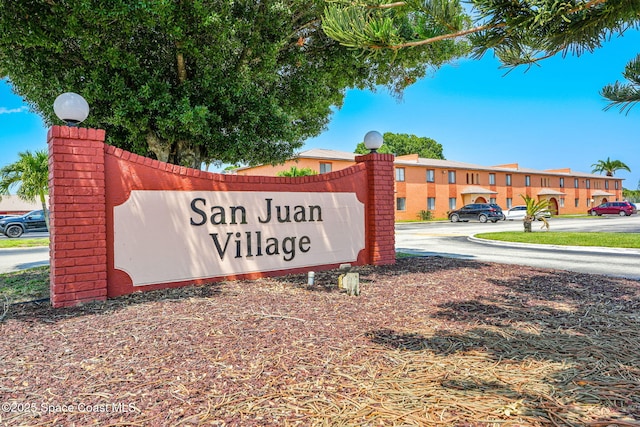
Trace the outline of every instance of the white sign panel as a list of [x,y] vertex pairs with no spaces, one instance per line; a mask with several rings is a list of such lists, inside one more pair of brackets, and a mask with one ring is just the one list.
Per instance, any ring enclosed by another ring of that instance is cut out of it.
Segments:
[[351,262],[356,261],[359,253],[365,247],[364,206],[353,193],[244,192],[190,191],[155,191],[135,190],[124,204],[114,207],[114,267],[127,273],[135,286],[183,281],[195,279]]

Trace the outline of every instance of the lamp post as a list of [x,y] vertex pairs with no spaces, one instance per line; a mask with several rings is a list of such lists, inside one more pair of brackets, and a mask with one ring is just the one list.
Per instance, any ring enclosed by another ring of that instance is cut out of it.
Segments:
[[89,106],[86,100],[81,96],[75,93],[67,92],[58,96],[55,100],[53,105],[54,111],[58,118],[65,122],[67,126],[75,127],[87,118],[89,113]]
[[370,150],[370,153],[376,153],[379,148],[383,145],[383,136],[379,132],[375,131],[369,131],[364,138],[364,144],[366,148]]

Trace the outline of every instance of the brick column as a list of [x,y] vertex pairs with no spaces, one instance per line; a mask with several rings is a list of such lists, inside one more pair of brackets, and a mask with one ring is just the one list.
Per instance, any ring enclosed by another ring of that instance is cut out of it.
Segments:
[[105,194],[104,147],[105,132],[101,130],[60,126],[53,126],[48,133],[49,161],[50,241],[50,296],[53,307],[73,306],[79,303],[97,300],[105,300],[107,296],[106,215]]
[[371,153],[371,154],[355,157],[356,163],[366,163],[369,185],[369,202],[367,210],[367,227],[368,243],[370,250],[370,262],[374,265],[395,264],[395,231],[394,168],[394,156],[390,154]]

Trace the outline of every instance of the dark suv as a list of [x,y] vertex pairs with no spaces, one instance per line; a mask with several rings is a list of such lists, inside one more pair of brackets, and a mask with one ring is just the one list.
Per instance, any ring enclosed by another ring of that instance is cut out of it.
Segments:
[[600,216],[604,214],[613,214],[623,216],[629,216],[637,212],[635,205],[627,201],[623,201],[621,202],[607,202],[600,205],[592,208],[588,210],[588,214],[595,216]]
[[8,237],[13,238],[19,237],[26,232],[48,232],[43,211],[44,210],[35,210],[21,216],[7,217],[0,219],[0,233],[2,233]]
[[475,220],[476,219],[481,222],[484,223],[488,221],[495,223],[500,220],[504,220],[504,216],[501,207],[495,204],[483,203],[474,203],[466,205],[459,209],[450,212],[448,217],[451,222]]

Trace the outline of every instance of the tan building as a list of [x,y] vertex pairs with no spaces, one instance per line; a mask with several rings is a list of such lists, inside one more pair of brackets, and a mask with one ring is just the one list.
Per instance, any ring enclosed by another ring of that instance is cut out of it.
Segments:
[[[30,212],[30,211],[42,209],[42,205],[38,197],[34,202],[28,202],[21,199],[16,195],[3,195],[0,201],[0,215],[21,215]],[[46,194],[45,199],[48,207],[48,202],[49,196]]]
[[[604,202],[622,200],[622,179],[618,178],[573,171],[569,169],[541,170],[521,168],[517,163],[493,166],[485,166],[446,160],[420,158],[416,154],[395,157],[395,193],[397,221],[418,219],[420,211],[431,211],[433,218],[446,218],[449,211],[470,203],[496,203],[505,209],[524,203],[521,195],[527,195],[537,200],[548,199],[552,211],[558,214],[585,214],[589,208]],[[324,149],[313,149],[300,153],[297,157],[277,166],[264,165],[237,169],[235,173],[242,175],[259,175],[274,176],[280,171],[288,170],[293,166],[300,168],[310,168],[320,173],[333,172],[353,165],[356,154]]]

